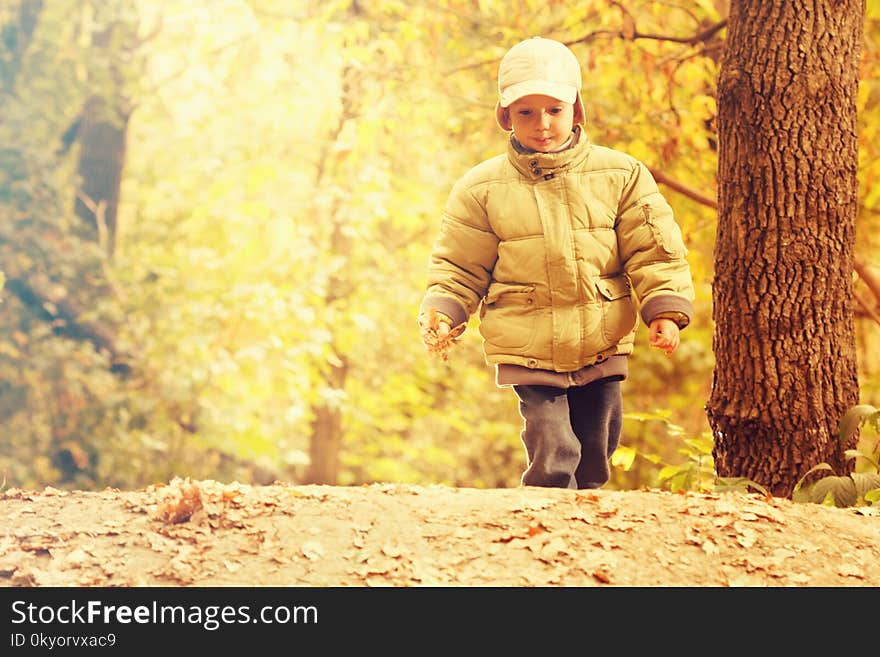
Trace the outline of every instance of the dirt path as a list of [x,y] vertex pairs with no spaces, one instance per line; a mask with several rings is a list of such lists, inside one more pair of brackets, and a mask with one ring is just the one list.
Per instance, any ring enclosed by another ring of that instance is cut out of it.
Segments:
[[529,488],[479,490],[382,484],[354,487],[274,485],[260,486],[179,480],[135,491],[68,492],[52,489],[37,492],[12,489],[0,494],[0,586],[335,586],[358,587],[381,586],[673,586],[880,587],[880,517],[866,509],[840,509],[743,494],[703,495],[655,491],[575,491]]

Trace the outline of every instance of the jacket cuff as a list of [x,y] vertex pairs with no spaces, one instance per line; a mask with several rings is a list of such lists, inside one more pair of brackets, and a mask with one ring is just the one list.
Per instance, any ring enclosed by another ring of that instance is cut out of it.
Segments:
[[687,299],[680,296],[668,294],[663,294],[650,298],[641,308],[640,314],[645,324],[650,324],[654,319],[665,318],[674,320],[681,330],[690,324],[694,313],[693,304]]
[[427,313],[431,308],[450,317],[453,328],[465,323],[468,319],[468,315],[464,307],[455,299],[451,297],[440,295],[431,295],[425,297],[420,306],[419,314]]

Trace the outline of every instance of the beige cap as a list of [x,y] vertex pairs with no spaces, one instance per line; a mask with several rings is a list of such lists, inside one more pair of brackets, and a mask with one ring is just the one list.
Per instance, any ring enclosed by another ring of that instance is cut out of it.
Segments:
[[533,94],[546,95],[574,105],[576,121],[584,121],[585,112],[580,93],[582,82],[579,62],[572,51],[561,42],[541,37],[534,37],[516,44],[503,57],[499,66],[498,78],[499,100],[496,104],[495,113],[498,124],[502,129],[509,131],[512,127],[507,107],[520,98]]
[[561,42],[541,37],[534,37],[517,43],[505,54],[500,63],[498,74],[499,106],[504,109],[520,98],[534,94],[547,95],[567,103],[574,104],[578,99],[582,83],[580,65],[573,52]]

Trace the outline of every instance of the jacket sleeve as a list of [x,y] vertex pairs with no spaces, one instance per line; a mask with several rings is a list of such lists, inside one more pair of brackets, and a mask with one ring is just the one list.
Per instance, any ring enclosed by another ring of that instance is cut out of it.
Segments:
[[429,260],[426,292],[420,307],[420,314],[433,307],[453,319],[453,327],[463,323],[477,310],[481,300],[487,291],[497,257],[498,239],[490,227],[485,207],[485,185],[469,184],[465,178],[454,184],[445,207],[438,236],[433,247]]
[[640,315],[647,324],[660,315],[678,317],[677,324],[682,328],[690,322],[693,316],[694,287],[687,258],[688,252],[670,206],[659,190],[653,176],[644,164],[635,160],[631,177],[624,187],[618,212],[616,228],[620,257],[640,304]]

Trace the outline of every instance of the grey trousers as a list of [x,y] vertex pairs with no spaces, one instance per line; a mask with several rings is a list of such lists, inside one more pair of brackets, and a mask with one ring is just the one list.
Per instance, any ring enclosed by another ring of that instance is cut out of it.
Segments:
[[524,422],[521,438],[527,453],[527,467],[521,478],[522,485],[580,489],[599,488],[610,479],[609,459],[618,446],[622,427],[622,406],[621,383],[618,378],[599,379],[584,386],[563,389],[549,386],[515,385],[514,390],[519,400],[519,409]]

